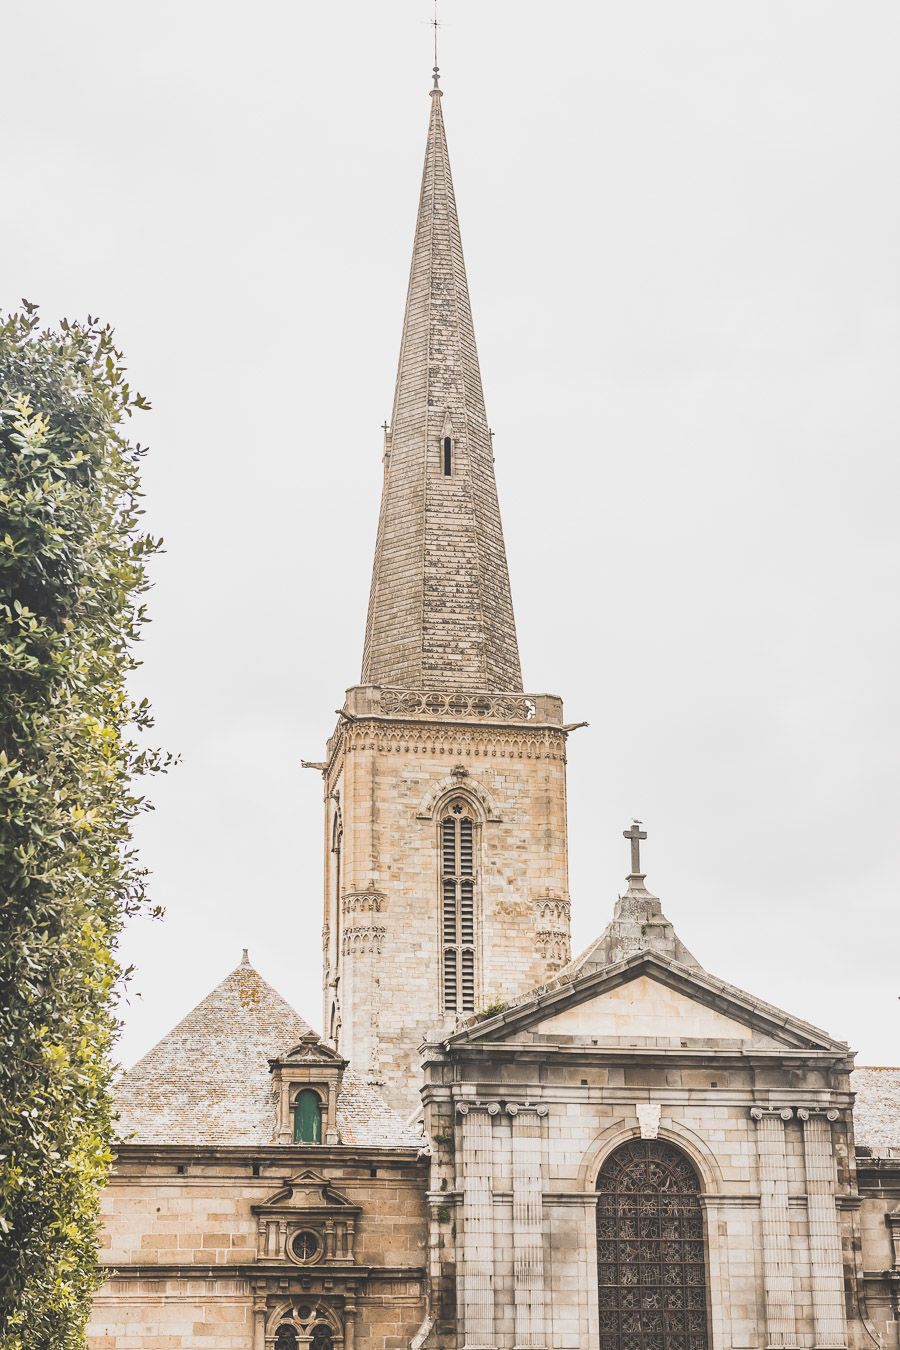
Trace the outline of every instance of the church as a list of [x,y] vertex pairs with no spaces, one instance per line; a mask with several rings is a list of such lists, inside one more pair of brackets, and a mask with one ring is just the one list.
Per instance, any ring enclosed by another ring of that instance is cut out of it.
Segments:
[[325,812],[322,1029],[313,1030],[244,958],[223,981],[121,1080],[118,1091],[120,1145],[104,1200],[103,1272],[88,1338],[92,1350],[840,1350],[897,1350],[900,1313],[900,1068],[855,1069],[848,1044],[710,974],[677,933],[646,881],[647,830],[623,821],[628,874],[604,932],[572,959],[567,862],[566,723],[560,697],[524,691],[493,462],[436,69],[391,424],[385,429],[383,485],[360,682],[349,689],[320,764]]

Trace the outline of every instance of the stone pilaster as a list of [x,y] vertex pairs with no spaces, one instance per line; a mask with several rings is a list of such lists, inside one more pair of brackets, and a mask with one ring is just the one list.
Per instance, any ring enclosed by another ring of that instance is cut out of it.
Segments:
[[816,1348],[847,1347],[847,1329],[844,1293],[842,1248],[835,1199],[835,1175],[831,1124],[839,1115],[837,1110],[821,1111],[799,1108],[797,1114],[802,1122],[807,1183],[810,1256]]
[[457,1108],[462,1117],[463,1267],[463,1329],[465,1350],[494,1350],[494,1227],[492,1181],[493,1169],[493,1117],[499,1113],[499,1103],[462,1104]]
[[532,1350],[546,1346],[545,1310],[546,1302],[544,1271],[543,1232],[542,1120],[547,1114],[547,1106],[521,1105],[510,1102],[506,1108],[512,1119],[512,1166],[515,1323],[515,1350]]
[[758,1124],[757,1139],[760,1181],[767,1344],[770,1350],[798,1346],[795,1312],[795,1283],[789,1224],[787,1167],[784,1128],[794,1113],[789,1107],[779,1110],[754,1106],[749,1114]]
[[253,1302],[253,1350],[265,1350],[266,1338],[265,1334],[266,1326],[266,1301],[264,1296],[256,1296]]

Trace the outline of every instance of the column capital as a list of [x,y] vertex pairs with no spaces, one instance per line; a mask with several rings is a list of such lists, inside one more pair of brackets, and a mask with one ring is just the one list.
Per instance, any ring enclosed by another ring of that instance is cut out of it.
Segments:
[[786,1122],[792,1119],[794,1112],[792,1107],[775,1107],[769,1106],[753,1105],[750,1109],[749,1113],[752,1119],[758,1122],[765,1117],[779,1116],[782,1121]]
[[475,1101],[457,1102],[456,1108],[457,1114],[464,1117],[473,1112],[485,1112],[490,1116],[497,1116],[500,1112],[500,1103],[496,1101],[487,1102]]
[[840,1111],[835,1108],[828,1108],[813,1106],[809,1107],[797,1107],[797,1115],[800,1120],[805,1122],[809,1120],[811,1116],[822,1116],[828,1121],[833,1123],[839,1119],[840,1115]]
[[505,1104],[506,1113],[512,1117],[514,1117],[523,1112],[533,1113],[540,1117],[544,1117],[548,1115],[549,1108],[544,1103],[518,1103],[514,1101],[507,1101]]

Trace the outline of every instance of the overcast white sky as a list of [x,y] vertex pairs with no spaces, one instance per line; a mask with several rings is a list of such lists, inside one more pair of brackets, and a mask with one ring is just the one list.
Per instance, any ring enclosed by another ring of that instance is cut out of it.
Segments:
[[[568,718],[592,723],[570,740],[570,829],[575,945],[581,947],[606,924],[629,860],[621,832],[633,814],[646,821],[648,880],[686,943],[709,970],[851,1041],[863,1063],[899,1063],[898,489],[900,330],[900,10],[894,0],[776,2],[444,0],[444,103],[497,466],[527,689],[562,693]],[[134,430],[153,450],[145,472],[149,527],[163,536],[140,686],[157,707],[159,740],[184,756],[139,834],[166,920],[133,924],[123,954],[136,965],[121,1056],[141,1054],[240,960],[241,948],[310,1021],[320,1026],[321,782],[299,759],[319,759],[346,686],[357,682],[381,474],[381,421],[389,414],[426,127],[431,66],[428,0],[139,4],[3,2],[4,190],[0,226],[0,305],[40,301],[47,319],[98,313],[116,325],[134,381],[155,404]]]

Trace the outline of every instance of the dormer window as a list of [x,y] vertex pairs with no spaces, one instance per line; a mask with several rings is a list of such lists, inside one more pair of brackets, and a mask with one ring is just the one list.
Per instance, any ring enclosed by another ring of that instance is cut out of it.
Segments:
[[285,1054],[269,1061],[275,1110],[274,1141],[280,1144],[317,1144],[336,1145],[340,1143],[337,1114],[342,1078],[348,1063],[312,1031],[307,1031],[301,1040]]
[[298,1094],[294,1102],[293,1115],[293,1138],[295,1143],[318,1144],[322,1143],[322,1103],[318,1093],[311,1089],[303,1089]]
[[448,477],[453,475],[453,445],[452,438],[448,435],[443,437],[442,446],[442,459],[443,475]]

